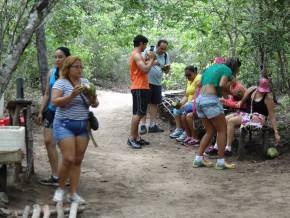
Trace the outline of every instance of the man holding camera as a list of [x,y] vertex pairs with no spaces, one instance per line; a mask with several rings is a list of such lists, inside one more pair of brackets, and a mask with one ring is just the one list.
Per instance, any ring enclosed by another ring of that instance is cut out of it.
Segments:
[[[156,48],[153,46],[150,47],[150,52],[154,52],[156,55],[156,59],[154,62],[154,64],[150,70],[148,76],[150,91],[150,99],[149,108],[150,122],[148,130],[149,133],[153,133],[164,132],[164,130],[159,127],[156,123],[158,106],[162,101],[162,79],[163,73],[168,73],[170,69],[170,62],[168,54],[166,53],[168,44],[167,40],[162,39],[157,42]],[[143,134],[147,133],[146,122],[146,116],[144,116],[141,121],[140,129],[139,134]],[[145,56],[147,55],[148,51],[149,50],[145,51]]]

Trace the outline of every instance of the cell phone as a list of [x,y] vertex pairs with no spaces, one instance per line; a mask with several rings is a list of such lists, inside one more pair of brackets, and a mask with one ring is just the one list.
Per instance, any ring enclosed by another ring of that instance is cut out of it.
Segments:
[[150,46],[150,51],[154,51],[155,46],[150,45],[152,46]]

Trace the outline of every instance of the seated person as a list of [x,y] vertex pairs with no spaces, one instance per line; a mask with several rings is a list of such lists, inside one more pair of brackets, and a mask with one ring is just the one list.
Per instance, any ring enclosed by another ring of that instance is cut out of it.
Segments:
[[231,93],[228,97],[228,99],[221,98],[221,100],[220,100],[225,107],[233,109],[238,109],[240,108],[238,104],[238,103],[243,97],[246,91],[245,87],[240,83],[238,82],[234,82],[230,87],[230,93]]
[[228,115],[226,119],[227,121],[227,138],[226,153],[231,153],[231,146],[234,139],[234,133],[236,127],[240,127],[242,125],[254,125],[260,129],[264,124],[266,116],[267,118],[268,116],[274,130],[276,144],[280,143],[280,136],[278,131],[276,119],[274,109],[274,103],[272,95],[270,94],[269,81],[264,78],[260,78],[258,87],[255,86],[248,89],[245,94],[241,101],[238,102],[238,106],[239,106],[245,103],[246,105],[246,110],[245,110]]
[[192,101],[191,107],[185,108],[185,112],[184,113],[181,117],[182,126],[183,126],[187,136],[182,143],[183,144],[186,146],[190,146],[197,145],[199,144],[198,134],[197,136],[196,128],[194,124],[194,118],[196,119],[198,118],[196,112],[196,99],[199,94],[201,89],[200,84],[197,84],[197,89]]
[[196,90],[196,86],[199,82],[201,78],[201,75],[197,73],[197,68],[193,66],[187,66],[185,69],[185,76],[188,80],[187,84],[186,93],[179,103],[178,107],[175,108],[173,112],[174,116],[175,116],[176,128],[170,135],[171,138],[175,138],[179,141],[183,141],[186,137],[187,136],[181,121],[181,115],[185,113],[185,111],[192,111],[192,100]]

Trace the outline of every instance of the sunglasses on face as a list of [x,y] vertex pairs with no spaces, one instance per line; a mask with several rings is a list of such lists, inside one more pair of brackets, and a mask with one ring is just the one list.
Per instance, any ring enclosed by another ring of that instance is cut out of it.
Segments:
[[81,65],[73,65],[69,67],[72,67],[70,68],[83,69],[83,66]]

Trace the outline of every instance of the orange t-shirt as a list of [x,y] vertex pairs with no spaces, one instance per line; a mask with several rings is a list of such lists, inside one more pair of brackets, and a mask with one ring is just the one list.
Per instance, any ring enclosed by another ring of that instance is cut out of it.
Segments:
[[[134,55],[138,52],[134,50],[133,50],[130,57],[130,71],[132,84],[131,85],[131,90],[138,89],[149,89],[148,75],[147,73],[142,71],[137,65],[134,59]],[[145,63],[145,61],[143,57],[141,56],[143,62]]]

